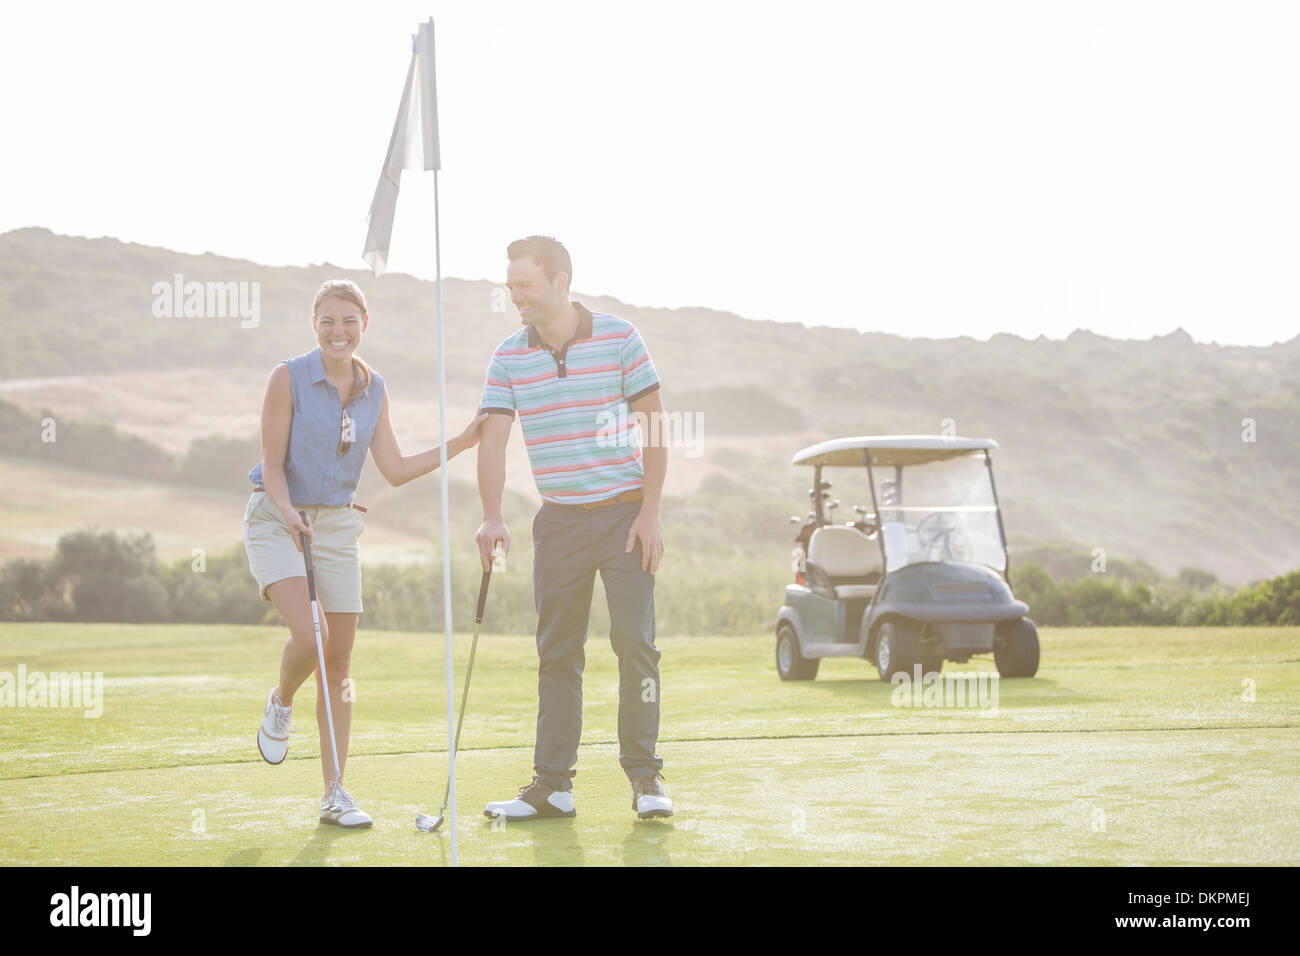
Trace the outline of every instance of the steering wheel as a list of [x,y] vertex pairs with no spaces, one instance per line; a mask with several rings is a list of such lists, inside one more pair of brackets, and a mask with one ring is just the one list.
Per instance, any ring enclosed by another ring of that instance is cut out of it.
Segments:
[[969,544],[963,532],[960,520],[951,512],[933,512],[920,521],[916,530],[918,542],[922,549],[929,549],[937,545],[942,545],[942,557],[960,561],[969,555]]
[[862,507],[856,505],[852,508],[859,518],[852,525],[865,535],[870,537],[876,534],[879,529],[879,523],[878,516]]

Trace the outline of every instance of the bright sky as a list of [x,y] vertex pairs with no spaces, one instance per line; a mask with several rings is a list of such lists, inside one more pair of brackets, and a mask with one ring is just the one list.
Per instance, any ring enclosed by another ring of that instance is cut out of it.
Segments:
[[[1117,338],[1145,338],[1184,326],[1197,340],[1259,345],[1295,337],[1300,309],[1300,122],[1300,8],[1282,3],[1011,3],[507,2],[42,3],[10,7],[0,73],[0,232],[26,225],[284,265],[326,261],[360,269],[366,215],[393,124],[416,25],[431,14],[437,23],[444,275],[503,280],[507,240],[538,231],[560,237],[572,251],[576,291],[652,306],[704,305],[755,317],[938,337],[1003,333],[1061,338],[1078,326]],[[405,173],[390,270],[433,276],[432,174]]]

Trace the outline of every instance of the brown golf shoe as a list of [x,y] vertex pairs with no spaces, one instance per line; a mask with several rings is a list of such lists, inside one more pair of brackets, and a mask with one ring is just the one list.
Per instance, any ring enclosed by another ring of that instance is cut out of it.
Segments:
[[671,817],[673,813],[673,804],[661,782],[663,778],[660,773],[635,777],[632,782],[633,796],[633,809],[636,810],[640,819],[647,819],[661,817]]
[[576,816],[572,791],[555,791],[541,783],[535,775],[529,785],[520,788],[519,796],[509,801],[492,802],[486,805],[484,815],[490,818],[500,817],[509,822],[546,818],[566,818]]

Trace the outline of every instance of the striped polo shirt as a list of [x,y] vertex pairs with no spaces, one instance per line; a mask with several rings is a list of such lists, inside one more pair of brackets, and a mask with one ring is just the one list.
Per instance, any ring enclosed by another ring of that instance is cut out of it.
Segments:
[[641,454],[628,404],[660,387],[659,378],[640,335],[628,321],[608,314],[591,312],[575,301],[580,323],[574,337],[560,349],[550,349],[532,326],[524,326],[497,346],[489,365],[479,411],[513,415],[518,413],[536,487],[544,500],[569,504],[599,501],[645,485]]

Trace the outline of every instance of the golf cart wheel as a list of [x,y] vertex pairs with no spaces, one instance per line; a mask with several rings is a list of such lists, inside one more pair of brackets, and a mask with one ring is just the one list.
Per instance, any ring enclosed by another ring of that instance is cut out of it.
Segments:
[[1037,630],[1033,621],[1027,618],[999,623],[995,632],[994,651],[995,662],[1000,676],[1005,678],[1032,677],[1037,673],[1040,657],[1040,646]]
[[920,628],[917,622],[894,617],[879,624],[874,650],[875,662],[880,679],[887,682],[897,673],[903,673],[911,677],[915,666],[919,661],[919,644]]
[[782,680],[810,680],[815,678],[819,667],[819,659],[805,659],[800,653],[798,640],[793,628],[784,623],[778,630],[776,646],[776,662],[779,675]]

